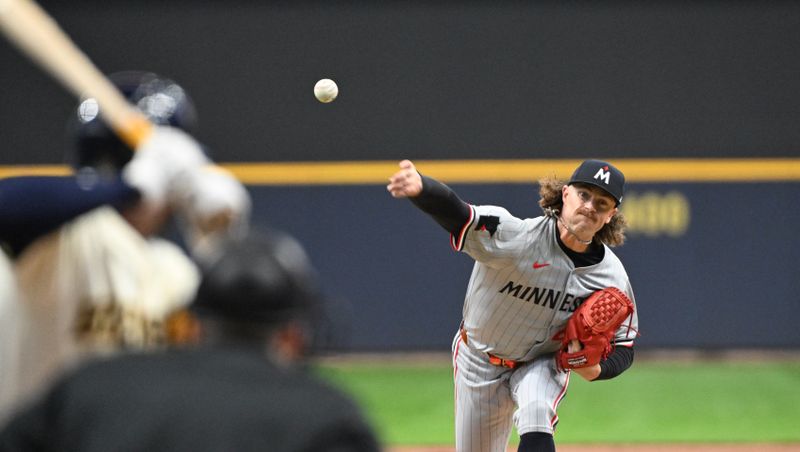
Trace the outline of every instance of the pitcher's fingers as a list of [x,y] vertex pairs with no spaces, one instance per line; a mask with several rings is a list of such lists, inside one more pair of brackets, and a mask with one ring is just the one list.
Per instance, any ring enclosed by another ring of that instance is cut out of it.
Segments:
[[402,198],[407,197],[407,193],[401,188],[397,188],[387,187],[387,189],[393,198]]

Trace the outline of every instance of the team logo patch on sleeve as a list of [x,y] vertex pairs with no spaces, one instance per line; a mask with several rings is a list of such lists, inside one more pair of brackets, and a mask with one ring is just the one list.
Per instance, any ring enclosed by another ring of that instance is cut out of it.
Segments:
[[487,215],[481,215],[476,225],[475,230],[478,231],[489,231],[490,237],[494,235],[500,222],[499,217],[495,216]]

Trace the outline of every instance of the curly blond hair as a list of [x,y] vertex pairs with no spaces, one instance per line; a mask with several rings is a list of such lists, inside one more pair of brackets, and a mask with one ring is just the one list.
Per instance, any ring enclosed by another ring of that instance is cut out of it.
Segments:
[[[552,176],[548,176],[539,180],[539,193],[540,197],[539,204],[546,215],[554,218],[558,217],[563,206],[562,193],[562,187],[567,183]],[[612,218],[610,222],[606,224],[595,234],[594,238],[600,242],[612,247],[619,246],[623,244],[625,240],[625,232],[627,225],[626,219],[622,213],[618,211]]]

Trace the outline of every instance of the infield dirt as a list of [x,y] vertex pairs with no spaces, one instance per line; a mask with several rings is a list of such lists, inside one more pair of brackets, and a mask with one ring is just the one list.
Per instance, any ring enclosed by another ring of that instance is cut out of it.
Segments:
[[[564,445],[556,447],[558,452],[800,452],[800,444],[749,444],[745,445],[733,444],[687,444],[651,445],[635,444],[637,445]],[[423,447],[403,447],[389,448],[387,452],[454,452],[454,447],[435,447],[425,446]],[[508,452],[514,452],[517,448],[509,448]]]

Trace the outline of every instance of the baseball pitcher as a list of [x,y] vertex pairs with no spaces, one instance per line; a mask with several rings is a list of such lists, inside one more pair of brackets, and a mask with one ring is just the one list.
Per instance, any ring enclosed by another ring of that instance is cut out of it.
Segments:
[[520,435],[519,451],[555,451],[553,435],[558,420],[557,409],[566,392],[572,371],[591,381],[616,377],[632,365],[634,340],[639,326],[632,288],[624,267],[609,247],[623,244],[625,222],[618,208],[623,199],[624,175],[610,163],[587,159],[577,168],[568,183],[549,178],[540,181],[540,202],[545,214],[537,218],[519,219],[500,206],[473,206],[461,200],[451,188],[418,172],[412,162],[404,159],[386,187],[394,198],[407,198],[449,232],[452,249],[468,254],[476,261],[466,290],[461,325],[452,345],[456,398],[456,447],[457,451],[505,452],[513,424]]

